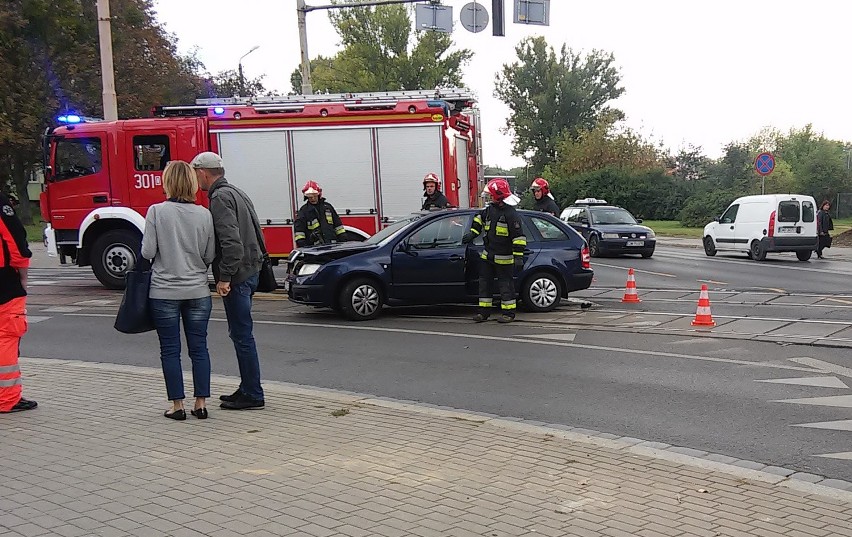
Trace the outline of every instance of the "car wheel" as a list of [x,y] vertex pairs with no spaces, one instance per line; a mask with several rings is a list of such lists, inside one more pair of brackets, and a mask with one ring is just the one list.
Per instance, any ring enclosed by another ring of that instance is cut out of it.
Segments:
[[592,235],[589,240],[589,252],[591,257],[600,257],[600,241],[597,235]]
[[751,244],[750,250],[751,258],[756,261],[764,261],[766,257],[766,251],[762,246],[760,241],[754,240]]
[[641,253],[642,258],[647,259],[652,257],[654,253],[654,251],[652,248],[651,250],[647,250]]
[[136,255],[140,251],[141,241],[139,234],[128,230],[112,230],[105,233],[94,242],[90,257],[93,272],[99,281],[108,289],[125,289],[125,276],[127,272],[133,269],[137,260]]
[[705,236],[703,240],[704,250],[706,255],[711,257],[716,255],[717,251],[713,239],[709,236]]
[[384,301],[383,294],[379,284],[374,280],[364,278],[360,278],[352,281],[345,285],[341,292],[338,304],[343,315],[350,320],[359,321],[374,319],[380,314]]
[[560,304],[562,293],[562,286],[557,276],[544,272],[538,272],[526,279],[522,289],[521,296],[525,309],[535,312],[547,312],[556,308]]
[[811,257],[813,252],[809,250],[807,251],[798,251],[796,252],[797,258],[801,261],[808,261]]

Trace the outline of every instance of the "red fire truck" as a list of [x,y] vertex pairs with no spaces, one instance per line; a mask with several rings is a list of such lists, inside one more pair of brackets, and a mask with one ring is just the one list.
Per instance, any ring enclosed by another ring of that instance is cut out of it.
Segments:
[[482,175],[478,113],[473,95],[465,90],[449,90],[217,99],[200,99],[195,105],[154,107],[153,117],[105,122],[67,115],[63,126],[48,131],[44,141],[46,188],[40,199],[43,218],[49,223],[46,235],[64,263],[68,257],[79,266],[91,266],[98,279],[109,288],[123,288],[123,277],[136,261],[148,206],[163,201],[162,171],[169,160],[189,160],[202,151],[215,151],[223,157],[227,179],[246,191],[255,204],[271,256],[285,258],[293,247],[293,218],[302,202],[301,187],[307,180],[316,180],[340,214],[350,240],[362,240],[397,218],[420,209],[422,201],[422,178],[429,172],[437,173],[450,204],[461,207],[478,206]]

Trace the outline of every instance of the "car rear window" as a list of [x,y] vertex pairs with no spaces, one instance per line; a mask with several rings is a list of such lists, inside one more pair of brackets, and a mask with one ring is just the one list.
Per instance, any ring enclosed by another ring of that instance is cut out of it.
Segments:
[[800,204],[796,201],[780,201],[778,208],[778,222],[798,222],[800,218]]
[[815,212],[813,203],[806,201],[802,201],[802,222],[813,222],[815,219]]

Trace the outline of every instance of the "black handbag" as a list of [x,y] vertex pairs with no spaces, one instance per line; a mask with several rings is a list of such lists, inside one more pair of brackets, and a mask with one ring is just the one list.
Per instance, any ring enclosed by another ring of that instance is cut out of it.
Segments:
[[272,292],[276,290],[278,286],[270,259],[268,254],[264,253],[263,262],[259,274],[259,279],[257,289],[258,292]]
[[155,329],[150,310],[149,295],[151,280],[150,264],[139,256],[135,268],[127,273],[125,279],[126,285],[123,298],[117,314],[114,326],[117,331],[128,334],[144,333]]

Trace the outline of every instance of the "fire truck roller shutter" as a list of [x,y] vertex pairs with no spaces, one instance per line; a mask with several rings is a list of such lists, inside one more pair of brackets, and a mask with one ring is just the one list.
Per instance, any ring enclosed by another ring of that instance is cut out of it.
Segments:
[[455,159],[459,184],[459,207],[466,208],[470,207],[470,197],[469,199],[470,190],[468,160],[468,140],[461,137],[455,137]]
[[225,166],[225,175],[228,181],[244,191],[251,199],[261,223],[282,224],[293,219],[292,192],[289,169],[288,131],[231,131],[219,133],[219,151]]
[[348,210],[350,215],[369,215],[378,208],[375,195],[375,176],[371,129],[334,127],[334,128],[292,130],[296,182],[300,185],[309,180],[317,181],[323,187],[323,195],[335,208],[340,216],[345,218]]
[[441,190],[445,191],[444,180],[442,127],[439,125],[383,127],[378,128],[379,170],[383,216],[388,217],[392,220],[406,216],[421,209],[423,200],[422,178],[426,173],[435,172],[442,181]]

